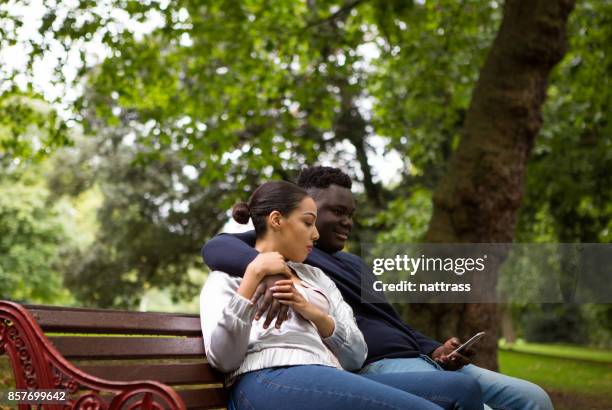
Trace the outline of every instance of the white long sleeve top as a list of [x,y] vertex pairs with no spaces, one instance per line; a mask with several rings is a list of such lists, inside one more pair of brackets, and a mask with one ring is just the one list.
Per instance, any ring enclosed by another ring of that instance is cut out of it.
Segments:
[[288,262],[289,266],[295,271],[302,283],[297,289],[312,303],[330,315],[334,322],[334,331],[328,338],[322,338],[314,324],[290,309],[289,317],[278,330],[272,325],[267,329],[263,328],[263,319],[253,321],[257,306],[237,293],[242,278],[231,276],[223,272],[217,271],[211,272],[201,292],[200,303],[200,315],[206,355],[210,365],[226,373],[226,381],[230,385],[238,375],[251,371],[280,366],[316,364],[354,370],[361,368],[367,356],[367,347],[362,334],[358,328],[351,308],[343,299],[334,282],[318,268],[300,263]]

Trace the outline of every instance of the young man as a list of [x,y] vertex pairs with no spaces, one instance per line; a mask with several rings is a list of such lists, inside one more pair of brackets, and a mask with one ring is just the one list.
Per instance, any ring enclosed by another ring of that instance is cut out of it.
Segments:
[[[328,167],[313,167],[303,170],[296,182],[312,196],[318,206],[318,217],[316,223],[320,236],[315,248],[305,262],[321,269],[335,282],[348,304],[353,308],[357,323],[365,338],[368,348],[368,356],[361,373],[421,372],[426,371],[438,372],[441,384],[446,371],[457,371],[475,379],[481,387],[484,402],[492,408],[524,410],[549,410],[554,408],[548,396],[538,385],[481,368],[469,363],[469,357],[462,355],[447,355],[459,345],[459,340],[453,337],[442,344],[423,335],[402,321],[395,309],[388,303],[370,303],[361,301],[361,283],[363,274],[374,276],[358,256],[342,251],[352,228],[352,217],[355,207],[350,178],[339,169]],[[219,235],[206,244],[202,251],[205,262],[210,268],[241,276],[250,262],[256,257],[257,253],[252,247],[255,237],[253,232],[233,235],[225,234]],[[272,308],[266,320],[267,325],[276,314]],[[285,312],[281,312],[277,321],[277,327],[281,323]]]

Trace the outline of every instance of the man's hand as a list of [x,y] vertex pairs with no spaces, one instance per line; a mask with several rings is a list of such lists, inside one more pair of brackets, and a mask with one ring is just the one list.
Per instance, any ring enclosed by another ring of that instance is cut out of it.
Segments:
[[321,337],[325,338],[330,336],[334,333],[335,324],[334,320],[328,315],[307,300],[296,288],[292,279],[285,279],[277,282],[273,289],[273,298],[278,299],[281,304],[289,306],[297,313],[307,320],[311,321],[315,326]]
[[258,286],[251,300],[255,304],[263,295],[263,301],[256,312],[255,319],[258,320],[267,312],[263,326],[266,330],[274,318],[276,318],[275,327],[278,329],[281,325],[288,317],[289,306],[280,304],[277,299],[273,298],[271,288],[280,280],[286,279],[286,275],[281,274],[266,276]]
[[470,358],[474,355],[474,351],[469,349],[469,348],[462,351],[462,353],[456,353],[450,356],[450,353],[463,344],[456,336],[447,340],[444,344],[433,351],[430,357],[439,364],[443,368],[447,370],[457,370],[470,363]]

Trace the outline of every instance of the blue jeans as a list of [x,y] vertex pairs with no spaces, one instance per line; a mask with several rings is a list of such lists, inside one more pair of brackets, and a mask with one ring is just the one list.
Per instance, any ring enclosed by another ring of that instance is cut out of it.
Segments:
[[435,372],[439,374],[445,374],[459,373],[470,377],[478,382],[483,394],[483,400],[489,408],[504,410],[553,410],[552,402],[546,392],[538,386],[530,382],[501,374],[469,364],[456,372],[444,371],[440,366],[427,356],[423,355],[419,358],[382,359],[366,366],[361,370],[361,374],[388,374],[414,372]]
[[434,384],[431,372],[404,374],[406,375],[388,374],[359,375],[331,367],[315,365],[302,365],[270,368],[243,374],[230,390],[229,410],[281,410],[285,409],[296,410],[341,410],[390,409],[433,410],[463,408],[471,410],[482,409],[481,391],[477,383],[460,374],[449,374],[453,377],[451,383],[443,388],[438,379]]

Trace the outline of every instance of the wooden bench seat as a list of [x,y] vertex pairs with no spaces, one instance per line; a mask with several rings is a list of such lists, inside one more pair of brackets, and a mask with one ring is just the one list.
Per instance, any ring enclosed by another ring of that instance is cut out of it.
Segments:
[[[227,401],[227,391],[223,385],[223,376],[206,363],[199,316],[186,314],[152,313],[31,305],[23,306],[7,301],[0,301],[0,354],[6,353],[11,361],[17,388],[49,389],[54,388],[68,389],[71,393],[71,408],[83,408],[85,403],[98,405],[99,409],[200,409],[225,408]],[[49,409],[61,409],[65,407],[49,405]],[[30,408],[23,404],[19,410]]]

